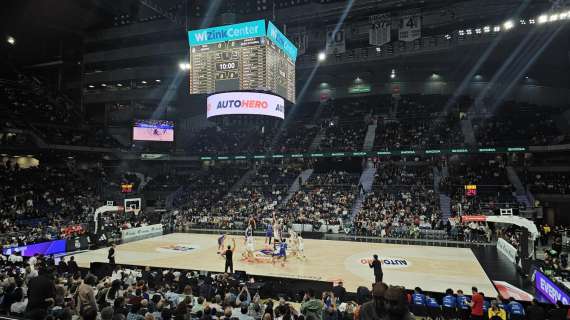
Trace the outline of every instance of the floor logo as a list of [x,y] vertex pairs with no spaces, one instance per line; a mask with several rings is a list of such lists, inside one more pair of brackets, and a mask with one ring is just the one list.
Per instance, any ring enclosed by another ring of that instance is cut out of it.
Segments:
[[190,252],[194,250],[199,249],[199,246],[194,245],[180,244],[176,244],[174,245],[167,245],[157,248],[158,251],[165,252]]
[[[410,261],[404,258],[396,257],[381,257],[380,255],[379,259],[381,262],[383,268],[389,268],[387,269],[398,268],[406,268],[411,265]],[[364,258],[360,258],[359,263],[368,266],[373,260],[373,258],[367,257],[368,258],[362,257]]]

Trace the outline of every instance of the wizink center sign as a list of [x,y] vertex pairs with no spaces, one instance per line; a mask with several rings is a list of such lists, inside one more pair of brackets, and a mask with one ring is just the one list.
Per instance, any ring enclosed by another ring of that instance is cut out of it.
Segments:
[[267,32],[267,37],[271,40],[289,56],[294,63],[296,61],[297,53],[297,49],[293,43],[286,38],[286,37],[273,23],[269,22]]
[[190,46],[195,46],[234,40],[256,37],[263,37],[266,35],[265,24],[265,20],[254,21],[224,26],[221,26],[204,29],[189,31],[188,34]]
[[278,96],[263,93],[251,92],[228,92],[224,93],[210,95],[207,99],[207,118],[223,115],[262,115],[276,117],[284,119],[284,99]]

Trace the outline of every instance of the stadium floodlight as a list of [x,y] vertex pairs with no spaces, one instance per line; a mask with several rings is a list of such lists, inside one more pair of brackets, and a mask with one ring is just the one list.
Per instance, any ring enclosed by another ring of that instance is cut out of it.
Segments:
[[506,21],[503,25],[503,26],[505,30],[509,30],[513,28],[514,26],[514,22],[511,20]]
[[102,82],[101,87],[106,87],[107,86],[104,82],[103,84]]
[[179,63],[179,69],[185,71],[185,70],[189,70],[190,68],[190,64],[188,63]]
[[564,13],[560,13],[559,18],[559,19],[563,20],[561,19],[565,19],[569,17],[568,14],[570,13],[566,12],[562,12]]
[[489,33],[491,31],[491,27],[489,26],[485,26],[483,29],[483,30],[485,33]]
[[465,35],[465,31],[463,30],[459,30],[458,33],[460,36],[464,36]]
[[559,15],[558,14],[554,14],[550,16],[549,20],[550,22],[557,21],[559,17]]
[[535,22],[536,24],[535,19],[529,19],[529,24],[535,24]]
[[159,79],[154,80],[158,83],[160,83],[162,81]]
[[147,81],[143,80],[140,82],[143,84],[147,84]]
[[542,15],[538,17],[538,23],[541,24],[546,23],[548,20],[548,16],[546,15]]
[[376,47],[376,52],[380,52],[383,50],[379,47]]
[[526,23],[527,23],[525,19],[520,19],[519,22],[521,25],[526,25]]
[[120,83],[119,83],[115,86],[120,87],[124,86]]
[[495,26],[493,29],[494,32],[500,32],[501,31],[501,27],[499,26]]
[[317,58],[319,62],[322,62],[326,60],[326,56],[325,52],[319,52]]
[[390,76],[391,79],[394,79],[396,76],[396,70],[394,69],[392,69]]
[[476,34],[481,34],[482,33],[482,29],[480,28],[476,28],[475,31]]
[[94,88],[94,85],[88,85],[89,88]]
[[472,33],[473,33],[471,29],[468,29],[465,31],[467,35],[472,35]]
[[451,35],[449,34],[447,34],[443,37],[447,40],[451,40]]
[[13,36],[7,36],[6,40],[8,44],[13,45],[15,45],[16,40],[15,39]]

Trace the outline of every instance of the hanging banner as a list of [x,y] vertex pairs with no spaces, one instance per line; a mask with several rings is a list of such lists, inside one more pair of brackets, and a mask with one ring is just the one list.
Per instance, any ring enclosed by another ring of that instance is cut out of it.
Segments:
[[421,38],[421,16],[418,12],[417,14],[405,15],[400,18],[399,29],[398,31],[399,35],[399,40],[408,42]]
[[340,28],[337,32],[333,34],[334,30],[335,30],[335,26],[327,26],[326,47],[326,54],[340,54],[346,52],[346,34],[344,28]]
[[391,18],[389,14],[379,14],[370,16],[371,26],[369,32],[369,45],[380,46],[385,44],[391,42]]
[[297,55],[301,55],[305,54],[308,46],[308,34],[304,28],[303,29],[303,30],[298,32],[292,33],[289,37],[292,42],[296,45],[297,49]]

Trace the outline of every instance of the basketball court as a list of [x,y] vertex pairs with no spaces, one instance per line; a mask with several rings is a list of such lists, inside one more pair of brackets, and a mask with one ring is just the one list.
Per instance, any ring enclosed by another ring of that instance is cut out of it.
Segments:
[[[304,239],[305,259],[288,254],[287,261],[283,266],[279,263],[272,264],[269,252],[265,249],[263,237],[256,237],[256,262],[241,261],[244,250],[244,237],[231,235],[228,239],[236,239],[237,249],[234,258],[234,270],[245,270],[249,275],[257,275],[319,281],[333,281],[342,280],[347,290],[355,292],[358,286],[370,286],[374,279],[373,274],[367,263],[373,254],[378,254],[383,263],[384,282],[393,285],[400,285],[410,289],[418,286],[427,291],[444,292],[447,288],[460,289],[469,294],[473,285],[488,297],[497,296],[497,291],[481,266],[471,249],[355,242]],[[116,246],[116,263],[155,267],[223,272],[225,259],[217,253],[217,235],[175,233]],[[75,259],[80,267],[89,267],[90,262],[107,262],[107,248],[76,254]]]

